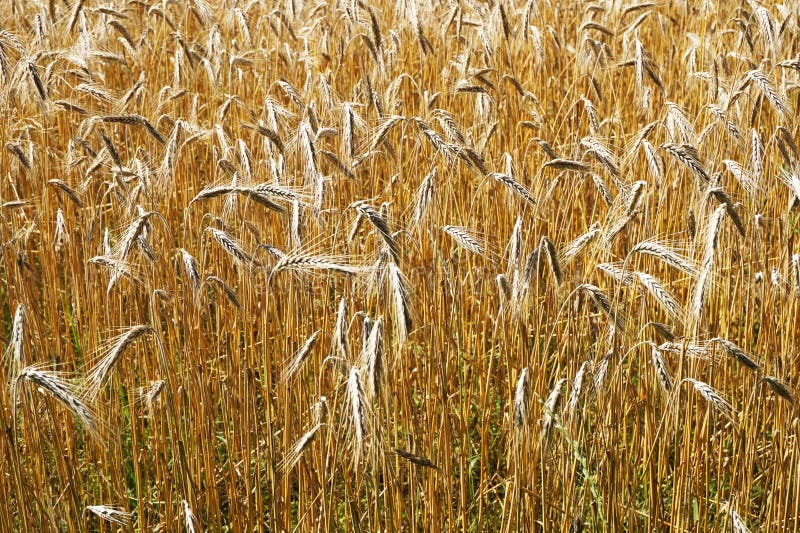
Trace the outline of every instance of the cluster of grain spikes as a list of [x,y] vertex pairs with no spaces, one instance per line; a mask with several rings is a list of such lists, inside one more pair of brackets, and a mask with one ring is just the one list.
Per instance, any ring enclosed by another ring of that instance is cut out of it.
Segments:
[[592,3],[526,2],[236,2],[120,0],[105,4],[13,1],[0,8],[0,102],[7,118],[0,126],[0,304],[4,381],[0,404],[6,439],[0,439],[0,531],[80,531],[86,528],[173,531],[580,531],[792,531],[800,528],[800,483],[791,467],[800,460],[797,410],[800,273],[800,123],[796,120],[800,67],[797,3],[597,1]]

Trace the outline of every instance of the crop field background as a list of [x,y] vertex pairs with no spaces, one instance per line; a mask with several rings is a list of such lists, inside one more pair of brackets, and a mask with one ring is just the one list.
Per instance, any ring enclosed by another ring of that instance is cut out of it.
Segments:
[[727,1],[433,1],[5,0],[0,6],[0,300],[2,363],[0,385],[0,531],[506,531],[797,531],[800,512],[797,388],[800,287],[800,157],[797,146],[800,75],[800,4]]

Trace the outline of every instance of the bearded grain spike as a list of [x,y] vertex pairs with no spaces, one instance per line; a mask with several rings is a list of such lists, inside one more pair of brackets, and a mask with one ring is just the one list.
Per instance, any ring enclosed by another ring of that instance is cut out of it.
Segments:
[[208,227],[205,231],[211,234],[215,242],[229,255],[239,264],[249,264],[254,262],[254,258],[244,250],[240,243],[224,231],[214,228]]
[[760,365],[750,358],[745,351],[735,344],[722,338],[717,337],[717,338],[711,340],[719,343],[725,353],[750,370],[757,373],[760,369]]
[[651,361],[655,370],[660,385],[664,392],[669,393],[672,391],[673,386],[671,374],[660,350],[653,344],[651,352]]
[[358,465],[363,451],[365,438],[367,433],[366,414],[364,403],[365,399],[365,394],[361,383],[361,379],[357,368],[353,366],[350,370],[347,381],[347,393],[354,433],[353,454],[353,465]]
[[561,285],[563,281],[563,274],[559,260],[557,250],[553,242],[546,236],[542,236],[540,240],[539,249],[543,250],[551,273],[557,285]]
[[589,172],[592,168],[588,165],[578,161],[554,158],[548,161],[541,168],[550,168],[558,170],[564,170],[576,172]]
[[484,255],[485,251],[483,247],[473,235],[469,229],[457,226],[448,225],[440,228],[453,239],[459,246],[469,251],[478,255]]
[[793,395],[789,388],[781,381],[777,378],[770,376],[765,376],[760,379],[768,385],[771,391],[792,405],[794,402]]
[[699,271],[698,267],[690,260],[680,255],[674,251],[656,242],[650,241],[642,241],[634,246],[630,251],[628,255],[639,254],[648,255],[656,258],[667,264],[692,276],[698,275]]
[[718,412],[731,423],[735,425],[735,418],[736,412],[730,403],[726,400],[712,387],[706,383],[692,378],[685,378],[681,381],[690,383],[699,394]]
[[532,205],[536,205],[536,201],[528,190],[513,178],[511,175],[498,173],[493,173],[489,176],[518,195],[527,202]]
[[564,385],[568,383],[567,378],[563,378],[557,381],[544,404],[543,409],[543,418],[541,422],[541,428],[540,436],[543,441],[548,438],[553,424],[560,413],[560,407]]
[[95,414],[73,390],[72,386],[68,383],[58,373],[31,366],[22,369],[12,382],[11,387],[11,395],[15,411],[18,400],[19,387],[25,382],[29,382],[37,386],[39,391],[51,397],[72,413],[77,418],[92,437],[99,439],[100,424]]
[[588,293],[594,302],[603,314],[607,316],[617,331],[624,332],[625,326],[625,321],[624,316],[613,308],[611,300],[608,297],[601,289],[593,285],[584,283],[578,286],[577,289],[582,290]]
[[515,430],[521,430],[528,424],[528,416],[530,393],[530,384],[529,369],[526,367],[521,371],[517,382],[513,405],[514,419],[513,417]]
[[767,75],[759,69],[755,69],[747,72],[747,78],[753,81],[760,90],[764,96],[782,117],[787,117],[791,115],[791,110],[785,97],[781,95]]
[[395,454],[404,459],[418,466],[419,466],[436,470],[441,471],[439,467],[429,459],[425,457],[418,455],[412,453],[396,447],[391,450],[393,450]]
[[696,148],[688,144],[678,145],[667,143],[661,146],[673,157],[684,165],[697,177],[705,184],[710,183],[710,178],[699,158]]

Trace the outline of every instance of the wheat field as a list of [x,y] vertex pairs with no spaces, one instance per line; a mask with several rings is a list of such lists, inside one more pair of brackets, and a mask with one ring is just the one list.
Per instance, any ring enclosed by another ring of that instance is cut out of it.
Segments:
[[800,2],[717,1],[400,0],[396,2],[233,0],[8,0],[0,8],[0,138],[0,304],[3,357],[0,403],[0,531],[225,531],[229,532],[560,531],[797,531],[800,527],[800,463],[797,403],[800,278],[800,157],[797,146],[800,75]]

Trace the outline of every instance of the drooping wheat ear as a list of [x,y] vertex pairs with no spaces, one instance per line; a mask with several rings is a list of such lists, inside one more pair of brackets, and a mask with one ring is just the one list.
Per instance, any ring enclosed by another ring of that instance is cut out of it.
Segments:
[[747,77],[755,83],[769,102],[782,117],[786,117],[791,116],[791,110],[785,97],[779,93],[775,86],[766,74],[761,69],[755,69],[747,72]]
[[616,160],[616,158],[611,152],[608,147],[598,140],[591,137],[584,137],[580,142],[581,146],[585,148],[587,153],[595,157],[613,176],[618,177],[620,174],[620,169]]
[[757,183],[751,174],[737,162],[732,160],[727,159],[722,161],[728,170],[741,185],[750,196],[752,196],[756,194],[759,188]]
[[730,503],[726,503],[725,506],[727,506],[728,513],[731,519],[731,525],[733,533],[750,533],[750,532],[741,516],[735,511]]
[[405,277],[397,265],[393,263],[389,263],[387,267],[389,284],[391,290],[394,315],[393,319],[395,327],[395,332],[401,345],[406,340],[413,325],[410,304],[410,295]]
[[649,326],[653,328],[660,337],[664,340],[668,342],[672,342],[676,340],[677,336],[674,332],[672,328],[666,324],[658,322],[651,321],[646,324],[645,327]]
[[667,290],[663,286],[658,279],[648,274],[641,272],[635,272],[640,282],[655,299],[670,318],[679,324],[683,324],[685,320],[685,315],[683,310],[673,295]]
[[542,139],[538,138],[534,138],[532,142],[536,142],[541,149],[546,154],[549,159],[554,160],[558,160],[559,156],[550,144],[546,141]]
[[162,215],[155,211],[143,211],[130,223],[117,245],[115,253],[119,261],[125,261],[130,253],[133,249],[149,222],[150,218],[155,216],[159,219],[168,227],[166,221]]
[[599,392],[605,382],[605,379],[607,375],[611,359],[614,354],[614,350],[610,349],[604,356],[599,363],[595,364],[593,384],[595,390]]
[[286,209],[273,201],[271,197],[278,197],[283,200],[287,200],[293,203],[299,203],[299,198],[288,199],[287,197],[290,193],[278,187],[274,187],[270,185],[262,184],[255,187],[239,187],[235,189],[236,193],[241,195],[272,211],[279,213],[285,213]]
[[301,229],[302,221],[302,216],[301,207],[299,201],[295,200],[292,203],[292,207],[289,230],[289,240],[293,249],[300,249],[302,245]]
[[591,284],[580,284],[577,289],[582,290],[588,293],[596,305],[601,311],[611,322],[617,331],[624,332],[625,326],[624,314],[620,312],[612,307],[612,302],[601,289]]
[[335,258],[331,258],[326,256],[314,256],[301,253],[293,253],[285,256],[278,261],[270,273],[269,279],[271,280],[272,276],[285,271],[293,271],[303,273],[309,273],[315,271],[319,271],[332,272],[349,275],[353,275],[361,272],[363,268],[356,266],[349,265],[338,262]]
[[285,154],[285,146],[281,138],[277,132],[272,129],[268,128],[263,122],[264,121],[259,121],[259,124],[255,126],[255,130],[261,135],[271,142],[280,153],[281,154]]
[[385,377],[384,350],[384,334],[383,317],[378,317],[371,327],[369,335],[364,349],[359,358],[359,366],[364,369],[366,376],[366,390],[368,397],[374,401],[379,398],[382,390]]
[[466,145],[466,139],[454,116],[450,113],[442,109],[437,109],[433,110],[433,114],[451,143],[461,146]]
[[584,381],[587,379],[591,379],[589,375],[591,371],[591,361],[584,361],[581,365],[572,382],[572,385],[566,408],[568,416],[574,416],[578,408],[581,396],[584,392]]
[[509,189],[531,205],[536,205],[536,201],[533,197],[530,191],[508,174],[496,173],[491,173],[489,176]]
[[687,382],[692,384],[695,390],[713,407],[723,416],[732,423],[736,423],[735,417],[736,413],[731,404],[726,400],[712,387],[706,383],[692,378],[684,378],[681,383]]
[[695,135],[694,128],[691,121],[687,118],[685,113],[680,106],[673,102],[665,102],[667,109],[667,114],[665,119],[665,123],[673,141],[677,143],[689,143],[695,141]]
[[364,441],[367,433],[366,414],[364,403],[365,395],[358,369],[357,367],[352,367],[349,373],[347,385],[347,389],[354,432],[355,437],[353,451],[353,461],[354,465],[358,465],[364,445]]
[[678,145],[667,143],[661,146],[668,153],[684,165],[697,177],[705,184],[710,183],[710,178],[708,174],[700,160],[697,150],[694,146],[686,144]]
[[418,117],[413,117],[412,121],[434,149],[437,152],[441,153],[447,160],[450,164],[454,163],[460,152],[459,147],[449,143],[436,131],[428,125],[425,121]]
[[27,322],[27,309],[23,304],[19,304],[16,309],[12,325],[11,339],[3,358],[8,362],[10,357],[11,371],[12,378],[26,363],[25,331]]
[[366,352],[369,340],[373,325],[373,322],[368,314],[364,313],[362,324],[362,352]]
[[601,125],[598,116],[596,108],[592,101],[585,97],[581,95],[580,100],[587,115],[589,119],[590,132],[594,135],[598,133]]
[[587,249],[586,248],[600,236],[601,232],[599,223],[595,222],[586,233],[581,235],[563,247],[558,254],[559,262],[563,265],[567,265]]
[[325,424],[317,424],[310,430],[303,435],[286,453],[280,464],[278,470],[285,475],[293,469],[302,457],[305,452],[315,440],[319,431]]
[[509,259],[508,264],[511,269],[521,269],[521,260],[523,256],[522,217],[517,217],[508,243],[509,255]]
[[245,251],[241,245],[225,231],[210,227],[207,227],[205,231],[210,233],[214,239],[224,251],[228,254],[239,264],[248,264],[253,263],[253,257]]
[[658,182],[662,180],[664,173],[664,163],[661,157],[651,143],[647,139],[643,139],[641,145],[644,152],[648,167]]
[[719,343],[725,353],[750,370],[756,372],[760,370],[760,365],[756,362],[742,349],[734,343],[719,337],[710,340],[710,342],[715,342]]
[[146,387],[141,387],[137,389],[135,394],[136,402],[144,403],[148,411],[148,415],[152,417],[154,404],[155,401],[163,390],[165,386],[165,382],[162,380],[156,380]]
[[191,284],[193,294],[196,296],[200,288],[200,271],[198,261],[186,250],[180,247],[179,251],[181,254],[184,271]]
[[662,352],[670,353],[708,361],[712,360],[709,354],[709,349],[708,344],[702,344],[679,342],[673,342],[667,341],[658,346],[658,349]]
[[355,239],[361,227],[364,217],[361,212],[357,212],[356,218],[354,220],[350,231],[348,235],[347,242],[350,243]]
[[298,108],[302,112],[305,107],[301,98],[300,94],[296,88],[290,83],[284,79],[280,79],[275,82],[286,94],[290,99]]
[[720,204],[725,206],[726,213],[731,218],[740,234],[744,237],[745,235],[745,227],[734,205],[729,197],[721,187],[710,187],[707,192],[708,194],[713,196]]
[[434,200],[436,191],[436,183],[438,170],[436,166],[431,171],[422,181],[416,192],[414,207],[410,225],[412,228],[418,226],[424,220],[427,213]]
[[437,470],[441,471],[439,467],[429,459],[423,456],[417,455],[402,449],[395,447],[391,449],[395,454],[404,459],[418,466]]
[[161,144],[165,144],[166,141],[154,125],[143,116],[135,114],[131,114],[127,115],[110,115],[101,117],[101,121],[108,123],[117,123],[129,125],[136,125],[144,127],[149,134]]
[[220,278],[214,275],[210,275],[205,278],[205,282],[210,283],[217,287],[221,288],[223,292],[232,305],[238,309],[241,309],[241,304],[235,291],[230,285]]
[[82,10],[85,0],[77,0],[74,5],[71,12],[68,26],[67,33],[71,33],[76,25]]
[[267,254],[274,258],[279,260],[284,258],[287,255],[283,251],[273,245],[265,243],[261,243],[256,246],[256,252],[261,249],[265,250]]
[[568,382],[568,378],[563,378],[558,380],[548,397],[543,407],[543,418],[541,422],[541,431],[540,435],[543,440],[548,437],[553,423],[559,415],[560,407],[562,396],[562,390],[564,386]]
[[349,320],[348,315],[348,308],[346,299],[342,297],[339,302],[337,314],[333,335],[334,347],[336,352],[340,358],[346,361],[349,359],[349,352],[348,329]]
[[651,361],[654,368],[660,385],[663,390],[668,393],[672,391],[673,386],[671,374],[665,360],[664,359],[662,353],[654,343],[647,343],[651,345]]
[[2,209],[7,210],[11,210],[25,208],[33,204],[31,200],[24,199],[22,200],[14,200],[7,202],[2,203]]
[[350,162],[355,157],[356,145],[356,140],[355,133],[358,125],[363,125],[363,121],[359,124],[359,119],[353,108],[353,103],[345,101],[342,105],[342,142],[343,158]]
[[65,243],[69,243],[70,239],[69,232],[66,226],[66,222],[64,216],[63,211],[60,207],[57,211],[56,220],[56,225],[54,237],[54,249],[56,253],[59,253]]
[[313,419],[317,425],[321,424],[325,424],[328,422],[329,414],[329,408],[326,396],[320,396],[319,400],[314,404],[313,409]]
[[285,363],[281,378],[282,382],[288,382],[300,369],[308,358],[320,334],[320,330],[317,330],[310,336],[290,360]]
[[707,288],[713,272],[714,260],[716,250],[718,245],[719,235],[726,210],[725,205],[719,205],[711,217],[708,226],[706,229],[706,235],[703,261],[701,267],[696,284],[693,290],[690,311],[690,315],[697,325],[700,323],[701,316]]
[[376,151],[386,138],[390,131],[397,125],[406,120],[404,116],[391,115],[393,116],[386,117],[380,127],[376,131],[366,153],[371,153]]
[[124,277],[129,279],[136,283],[142,283],[142,278],[134,271],[129,263],[107,256],[96,256],[89,259],[88,263],[97,264],[107,269],[111,272],[111,276],[107,290],[107,295],[113,286],[119,278]]
[[540,239],[539,250],[543,251],[551,274],[557,285],[561,285],[563,281],[563,275],[556,248],[553,242],[546,236],[542,236]]
[[88,511],[101,519],[126,528],[131,526],[133,518],[132,513],[124,511],[118,507],[103,505],[91,505],[85,507],[84,514]]
[[388,223],[375,208],[365,203],[357,202],[355,207],[359,214],[371,224],[376,230],[390,251],[392,257],[395,262],[399,262],[399,248],[394,238]]
[[27,60],[26,63],[27,68],[37,92],[38,96],[45,102],[48,98],[47,90],[43,81],[39,73],[38,68],[33,61]]
[[21,147],[17,144],[12,142],[7,142],[4,146],[6,150],[16,156],[22,166],[27,170],[31,170],[31,163],[29,159],[25,154]]
[[477,239],[473,235],[469,229],[463,227],[447,225],[440,229],[450,236],[459,246],[473,253],[480,255],[484,255],[485,251],[483,247]]
[[[798,148],[791,133],[785,126],[779,126],[776,130],[775,138],[781,140],[784,147],[783,150],[790,149],[792,154],[787,154],[785,157],[788,167],[794,167],[794,163],[800,155]],[[798,64],[800,64],[800,60],[798,60]]]
[[135,325],[118,337],[108,351],[92,369],[88,372],[86,387],[87,389],[86,394],[88,398],[93,399],[97,397],[101,388],[110,376],[111,371],[124,353],[137,339],[153,332],[152,327],[145,325]]
[[[500,308],[502,309],[505,304],[512,301],[513,296],[511,288],[507,279],[504,274],[498,274],[496,277],[496,282],[498,286],[500,299]],[[518,271],[515,271],[515,278],[518,277]]]
[[84,206],[84,202],[83,201],[75,190],[73,189],[62,180],[58,179],[50,179],[47,183],[52,186],[57,190],[59,190],[66,194],[76,205],[76,206],[80,208]]
[[530,388],[530,370],[526,367],[521,370],[517,383],[513,404],[514,418],[513,418],[515,430],[520,431],[527,426],[529,414]]
[[617,263],[600,263],[594,266],[595,268],[609,275],[616,281],[626,286],[632,285],[636,279],[634,273],[630,270],[625,270],[620,266],[624,263],[621,262]]
[[560,170],[578,172],[588,172],[592,169],[590,165],[579,161],[557,158],[548,161],[543,164],[542,169],[551,168],[556,170]]
[[183,510],[186,529],[188,533],[196,533],[196,527],[199,527],[198,521],[191,508],[186,500],[182,500],[182,508]]
[[198,201],[216,198],[233,193],[237,191],[237,187],[228,185],[229,186],[219,186],[207,188],[202,190],[189,202],[189,206]]
[[611,243],[616,236],[625,228],[639,208],[645,195],[646,185],[645,181],[641,180],[636,182],[628,189],[623,198],[625,202],[622,215],[617,218],[615,222],[611,224],[604,237],[604,241],[607,245]]
[[750,167],[756,182],[760,181],[763,174],[763,168],[764,148],[759,135],[755,129],[751,129],[751,150]]
[[667,264],[692,276],[698,275],[699,271],[697,266],[694,262],[665,246],[653,241],[642,241],[634,246],[630,251],[628,255],[632,255],[636,253],[653,256]]
[[12,380],[11,388],[14,414],[13,418],[15,419],[18,398],[19,386],[26,381],[38,386],[38,390],[45,393],[57,401],[70,411],[82,424],[92,437],[99,439],[99,423],[97,417],[92,411],[81,399],[72,386],[64,380],[61,373],[51,371],[31,366],[22,369],[18,375]]
[[772,376],[764,376],[760,380],[767,384],[773,392],[791,404],[794,403],[793,395],[788,386],[778,379]]

